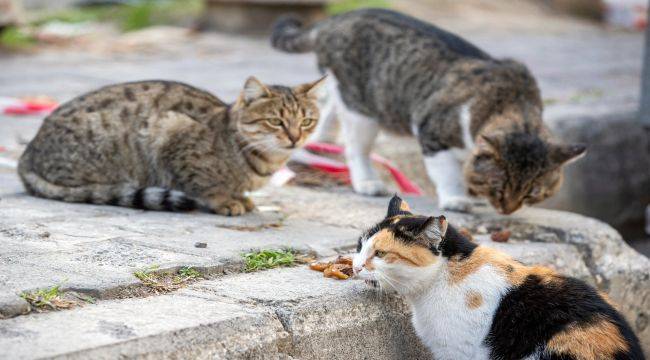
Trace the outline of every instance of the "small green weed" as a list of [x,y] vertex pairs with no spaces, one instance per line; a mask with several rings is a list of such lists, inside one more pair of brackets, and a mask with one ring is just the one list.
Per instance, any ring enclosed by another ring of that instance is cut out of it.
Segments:
[[157,292],[167,292],[179,289],[183,287],[187,284],[204,277],[201,273],[192,267],[182,267],[175,273],[162,271],[158,272],[159,267],[157,264],[135,272],[134,271],[134,276],[140,280],[143,284]]
[[296,255],[294,251],[288,249],[286,250],[264,250],[242,254],[245,261],[245,271],[249,272],[280,267],[293,266],[296,261]]
[[195,269],[191,267],[181,267],[183,268],[179,269],[178,274],[181,278],[181,279],[192,280],[198,279],[203,277],[201,273]]
[[389,0],[342,0],[340,1],[336,1],[328,4],[326,10],[328,14],[333,15],[350,11],[362,8],[391,8]]
[[120,5],[92,6],[69,8],[63,10],[44,12],[35,16],[31,24],[40,25],[53,21],[73,23],[90,22],[113,22],[123,31],[133,31],[160,24],[173,24],[186,23],[190,20],[197,18],[202,12],[204,5],[202,0],[143,0],[136,2]]
[[68,309],[81,304],[77,301],[73,300],[64,297],[65,294],[60,290],[61,285],[59,284],[50,288],[40,289],[30,292],[23,292],[20,296],[28,302],[33,310],[39,311]]
[[19,28],[14,26],[10,26],[2,31],[0,34],[0,45],[12,49],[25,49],[30,47],[36,44],[36,39],[27,33],[23,30]]

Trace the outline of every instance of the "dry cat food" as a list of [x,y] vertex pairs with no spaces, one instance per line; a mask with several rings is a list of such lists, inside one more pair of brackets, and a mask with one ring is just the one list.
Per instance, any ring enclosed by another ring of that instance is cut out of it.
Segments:
[[502,230],[498,231],[493,231],[491,234],[491,240],[495,242],[507,242],[509,239],[511,235],[511,231],[509,230]]
[[325,277],[335,278],[336,279],[345,280],[353,276],[352,259],[349,257],[342,256],[338,256],[334,261],[324,262],[314,262],[309,265],[310,269],[317,271],[323,272]]

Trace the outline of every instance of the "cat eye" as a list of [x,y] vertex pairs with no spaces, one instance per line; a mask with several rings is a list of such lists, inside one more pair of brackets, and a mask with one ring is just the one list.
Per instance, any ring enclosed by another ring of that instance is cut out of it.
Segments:
[[273,126],[282,126],[283,123],[281,119],[277,118],[269,118],[265,120],[268,121],[266,122]]
[[375,250],[375,256],[379,258],[385,257],[386,253],[385,251],[381,251],[377,250],[376,252]]
[[304,127],[308,127],[312,125],[315,121],[315,120],[311,118],[307,118],[303,120],[302,121],[301,126]]

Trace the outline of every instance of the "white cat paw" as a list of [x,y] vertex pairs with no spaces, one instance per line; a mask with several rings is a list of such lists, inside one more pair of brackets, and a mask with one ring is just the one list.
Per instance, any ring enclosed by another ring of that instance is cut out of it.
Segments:
[[374,196],[378,196],[387,195],[388,191],[387,189],[381,180],[377,179],[378,180],[365,180],[361,181],[353,182],[353,187],[355,192],[363,195]]
[[439,200],[439,207],[443,210],[459,212],[467,213],[471,211],[475,201],[471,198],[462,196],[452,196],[450,197],[446,197]]

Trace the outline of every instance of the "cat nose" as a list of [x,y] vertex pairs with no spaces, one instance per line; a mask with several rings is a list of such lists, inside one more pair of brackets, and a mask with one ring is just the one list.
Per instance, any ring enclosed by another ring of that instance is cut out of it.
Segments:
[[291,132],[293,131],[287,131],[287,136],[291,143],[291,148],[295,147],[300,138],[300,134],[295,134]]
[[354,266],[353,269],[353,271],[355,275],[359,273],[363,270],[363,267],[361,266]]

